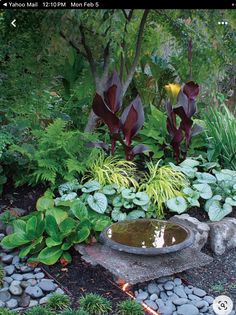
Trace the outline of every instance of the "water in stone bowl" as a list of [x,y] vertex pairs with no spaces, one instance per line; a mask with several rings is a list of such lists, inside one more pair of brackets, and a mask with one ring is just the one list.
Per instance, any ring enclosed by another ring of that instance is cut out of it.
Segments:
[[136,220],[130,220],[118,222],[113,224],[108,227],[101,233],[100,238],[101,242],[113,249],[139,255],[157,255],[170,253],[178,251],[192,245],[194,240],[194,233],[188,228],[179,224],[155,219],[138,219]]

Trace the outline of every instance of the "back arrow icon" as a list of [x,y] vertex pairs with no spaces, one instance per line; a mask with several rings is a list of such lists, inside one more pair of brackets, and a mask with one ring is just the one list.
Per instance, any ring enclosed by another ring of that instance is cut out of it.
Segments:
[[15,25],[16,19],[14,19],[11,23],[12,26],[16,27],[16,23]]

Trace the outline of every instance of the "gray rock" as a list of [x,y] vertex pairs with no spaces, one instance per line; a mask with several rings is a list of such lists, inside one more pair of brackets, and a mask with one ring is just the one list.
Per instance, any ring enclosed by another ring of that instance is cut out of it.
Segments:
[[173,291],[166,291],[166,293],[169,297],[170,296],[173,294]]
[[[60,288],[57,288],[55,292],[60,294],[63,295],[66,293]],[[50,294],[49,293],[49,295],[50,295]]]
[[169,296],[168,300],[169,298],[169,301],[172,301],[179,298],[179,296],[174,293],[170,296]]
[[11,299],[11,294],[9,293],[7,288],[4,288],[0,290],[0,301],[5,302],[6,302]]
[[38,305],[38,301],[36,300],[30,300],[29,307],[29,308],[34,306]]
[[177,313],[180,315],[198,315],[199,313],[198,308],[191,304],[186,304],[179,306],[177,309]]
[[0,307],[3,307],[1,308],[5,307],[5,302],[4,302],[0,300]]
[[182,224],[188,227],[193,231],[195,238],[194,244],[192,246],[200,251],[205,244],[206,244],[210,230],[210,228],[207,223],[200,222],[199,220],[185,213],[186,214],[176,215],[169,219],[171,220],[170,221]]
[[199,296],[199,297],[203,297],[207,294],[206,291],[203,290],[199,288],[193,288],[193,294]]
[[20,299],[19,302],[19,306],[25,308],[29,306],[30,302],[30,296],[26,294],[23,294]]
[[43,279],[45,276],[46,275],[42,272],[38,272],[40,273],[36,273],[35,276],[36,279]]
[[11,278],[15,280],[22,281],[23,279],[23,275],[19,274],[12,274]]
[[211,296],[206,295],[206,297],[205,295],[203,299],[207,302],[209,303],[207,304],[212,304],[214,300],[215,299]]
[[23,279],[25,280],[34,279],[35,277],[36,276],[32,273],[26,273],[23,275]]
[[178,298],[176,299],[175,299],[171,302],[174,302],[172,303],[178,306],[185,304],[189,303],[188,302],[188,299],[186,298]]
[[[5,236],[5,234],[1,233],[0,234],[0,242]],[[0,224],[1,224],[1,223],[0,222]]]
[[33,298],[39,298],[43,297],[44,293],[43,295],[43,292],[40,287],[36,285],[37,286],[29,286],[25,289],[25,293],[29,295]]
[[182,284],[182,280],[180,278],[176,278],[174,279],[174,283],[176,286],[180,286]]
[[164,289],[167,290],[172,290],[174,287],[174,282],[173,281],[169,281],[164,284]]
[[21,285],[23,289],[24,287],[24,289],[31,285],[28,281],[21,281]]
[[28,273],[33,270],[33,268],[29,266],[22,264],[20,264],[19,268],[22,273]]
[[213,222],[209,223],[210,228],[210,232],[209,236],[210,240],[210,245],[213,252],[217,255],[222,255],[225,251],[229,249],[236,248],[236,219],[228,217],[229,218],[225,218],[218,222]]
[[158,308],[157,304],[153,301],[151,300],[145,300],[144,303],[154,310],[157,310]]
[[187,298],[187,295],[183,287],[179,286],[178,286],[174,288],[174,293],[178,295],[179,297],[183,298]]
[[[47,292],[49,292],[53,291],[57,288],[56,287],[52,280],[44,279],[37,285],[44,291]],[[145,293],[148,295],[146,292]]]
[[193,294],[189,294],[188,296],[189,300],[196,301],[200,301],[201,299],[201,298]]
[[184,288],[185,292],[187,295],[192,294],[193,290],[193,289],[188,288],[190,287],[185,286]]
[[163,276],[165,277],[161,277],[156,280],[158,282],[156,283],[162,284],[167,283],[165,282],[173,280],[173,276]]
[[9,254],[10,255],[4,255],[6,256],[2,257],[2,262],[7,264],[11,264],[11,263],[13,259],[13,255]]
[[157,298],[158,300],[158,295],[155,293],[154,293],[150,296],[150,300],[155,301]]
[[17,255],[13,257],[12,264],[14,265],[18,264],[20,260],[19,255],[18,257]]
[[11,277],[4,277],[3,280],[9,284],[13,281],[13,278]]
[[20,281],[16,280],[13,280],[10,285],[9,289],[10,293],[16,296],[17,296],[21,295],[23,291],[21,286],[20,283],[21,285]]
[[207,310],[209,306],[208,302],[204,301],[205,300],[201,300],[199,301],[194,301],[194,305],[198,308],[200,309],[204,307],[207,307]]
[[38,267],[34,269],[34,272],[37,273],[41,272],[41,268]]
[[174,310],[175,310],[175,308],[173,304],[169,301],[165,302],[167,303],[163,303],[165,304],[159,308],[158,311],[163,315],[172,315]]
[[148,284],[147,289],[150,294],[157,293],[155,294],[159,294],[160,290],[158,286],[155,282],[152,282]]
[[52,294],[49,294],[39,300],[39,304],[46,304],[48,301],[51,295]]
[[159,311],[161,307],[164,307],[164,302],[160,299],[158,299],[155,301],[158,307],[158,309]]
[[139,293],[136,299],[139,300],[141,300],[142,301],[147,299],[148,297],[148,293],[146,292],[143,292]]
[[11,276],[14,272],[15,271],[15,267],[12,265],[8,265],[10,266],[5,266],[4,269],[6,273],[7,276]]
[[159,291],[164,291],[164,289],[163,284],[158,284]]
[[18,305],[18,301],[17,300],[12,298],[11,300],[10,298],[10,300],[6,302],[6,307],[8,307],[10,309],[15,309]]
[[200,309],[201,314],[202,313],[206,313],[204,312],[208,311],[208,306],[205,305],[205,306]]
[[162,301],[166,302],[168,299],[168,297],[166,293],[162,291],[161,293],[160,291],[160,297]]

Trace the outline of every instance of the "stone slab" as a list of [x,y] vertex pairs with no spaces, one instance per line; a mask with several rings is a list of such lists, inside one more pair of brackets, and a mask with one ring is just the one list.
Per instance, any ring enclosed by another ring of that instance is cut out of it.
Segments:
[[152,280],[165,276],[167,276],[193,268],[198,268],[214,261],[211,257],[191,247],[186,248],[178,252],[169,254],[165,254],[157,256],[147,256],[135,255],[114,250],[102,244],[97,243],[91,246],[87,245],[76,245],[75,248],[82,256],[85,261],[93,265],[99,264],[109,271],[117,277],[124,280],[128,283],[133,285],[134,284]]

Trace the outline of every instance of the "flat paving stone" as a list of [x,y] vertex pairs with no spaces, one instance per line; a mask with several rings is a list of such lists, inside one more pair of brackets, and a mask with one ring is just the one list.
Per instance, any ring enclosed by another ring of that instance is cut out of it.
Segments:
[[92,246],[86,245],[76,245],[75,248],[82,256],[85,261],[93,265],[99,264],[116,276],[131,284],[134,284],[151,280],[165,276],[167,276],[182,272],[188,269],[200,267],[212,262],[213,259],[209,256],[191,247],[186,248],[178,252],[169,254],[154,256],[148,256],[136,255],[117,251],[98,243]]

